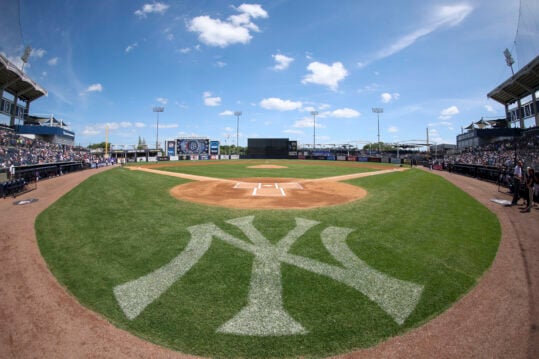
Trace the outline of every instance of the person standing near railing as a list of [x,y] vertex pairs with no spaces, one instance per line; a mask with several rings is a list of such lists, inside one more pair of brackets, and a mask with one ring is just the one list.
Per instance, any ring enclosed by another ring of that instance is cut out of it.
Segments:
[[513,199],[511,205],[516,205],[518,201],[519,197],[520,186],[522,178],[522,160],[518,160],[513,173]]
[[530,212],[533,204],[534,185],[535,179],[535,172],[533,168],[529,167],[527,167],[526,175],[526,179],[527,199],[527,207],[522,211],[525,212]]
[[13,163],[12,162],[9,168],[10,179],[13,180],[15,179],[15,167]]

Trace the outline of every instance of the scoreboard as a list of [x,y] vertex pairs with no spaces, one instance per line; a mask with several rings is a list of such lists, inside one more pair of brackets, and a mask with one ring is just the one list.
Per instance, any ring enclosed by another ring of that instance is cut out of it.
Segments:
[[209,139],[197,139],[181,138],[177,138],[176,141],[176,150],[178,155],[198,155],[209,154],[210,148],[210,143]]

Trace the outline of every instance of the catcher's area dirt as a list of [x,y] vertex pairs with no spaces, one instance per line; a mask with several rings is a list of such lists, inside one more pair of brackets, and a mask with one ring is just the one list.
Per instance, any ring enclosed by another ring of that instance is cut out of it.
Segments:
[[[220,179],[158,170],[153,167],[131,167],[132,170],[139,170],[164,175],[190,179],[194,181],[174,187],[170,194],[179,199],[203,204],[230,208],[259,209],[303,209],[337,205],[354,201],[367,195],[366,191],[359,187],[340,182],[345,180],[393,172],[403,170],[399,168],[385,169],[373,172],[369,172],[307,180],[303,179],[277,178],[262,178]],[[274,169],[285,168],[284,166],[270,165],[260,165],[247,168],[270,168]],[[253,191],[258,186],[260,190],[257,195]]]
[[[499,192],[496,185],[457,175],[436,172],[469,193],[498,216],[502,227],[502,240],[494,262],[475,288],[454,304],[452,308],[420,327],[401,336],[392,338],[372,348],[340,356],[347,358],[539,358],[539,353],[539,259],[539,211],[534,208],[531,213],[520,213],[517,207],[504,207],[491,202],[492,198],[509,199],[509,195]],[[13,205],[14,198],[0,199],[0,263],[2,267],[0,274],[0,358],[186,358],[191,356],[171,351],[147,342],[111,325],[99,315],[83,307],[60,286],[47,267],[38,249],[34,231],[34,222],[37,215],[64,194],[86,178],[107,168],[80,172],[40,182],[36,190],[21,196],[17,199],[35,198],[39,201],[24,205]],[[433,222],[433,235],[437,229]]]

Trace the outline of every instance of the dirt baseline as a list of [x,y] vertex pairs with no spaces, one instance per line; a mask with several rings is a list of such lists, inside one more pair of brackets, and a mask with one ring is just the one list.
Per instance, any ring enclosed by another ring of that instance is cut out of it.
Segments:
[[[305,209],[344,204],[366,197],[367,192],[362,188],[341,182],[346,180],[406,170],[402,168],[394,168],[368,172],[314,179],[266,178],[221,179],[159,170],[152,167],[131,167],[130,170],[138,170],[158,174],[188,179],[194,181],[174,187],[170,192],[173,197],[191,202],[231,208],[258,209]],[[256,196],[253,191],[243,186],[238,186],[238,183],[257,183],[262,191]],[[270,192],[268,188],[272,186],[281,187],[281,192],[276,191]],[[295,185],[285,185],[292,183],[298,184],[300,188]]]

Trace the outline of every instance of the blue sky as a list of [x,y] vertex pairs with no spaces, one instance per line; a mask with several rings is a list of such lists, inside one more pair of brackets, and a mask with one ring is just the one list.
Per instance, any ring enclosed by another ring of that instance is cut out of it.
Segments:
[[[501,52],[508,47],[516,58],[515,71],[539,53],[536,42],[515,42],[519,20],[519,0],[454,1],[288,0],[237,2],[221,0],[157,1],[97,0],[91,1],[43,0],[20,0],[21,41],[4,38],[0,50],[15,60],[23,44],[32,46],[33,52],[24,71],[48,91],[48,96],[31,103],[31,114],[53,115],[66,122],[76,134],[76,143],[83,145],[104,141],[107,127],[109,142],[115,145],[134,145],[141,136],[150,145],[155,145],[157,116],[152,110],[154,106],[164,106],[164,112],[159,114],[159,140],[188,136],[200,136],[230,144],[236,143],[236,111],[242,111],[239,122],[239,143],[241,147],[252,137],[285,137],[312,145],[314,132],[312,111],[316,111],[316,144],[362,144],[377,139],[377,117],[371,108],[380,107],[380,137],[383,142],[425,140],[428,127],[431,143],[454,143],[462,127],[482,118],[504,117],[504,107],[485,95],[511,75]],[[538,7],[528,0],[527,6]]]

